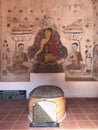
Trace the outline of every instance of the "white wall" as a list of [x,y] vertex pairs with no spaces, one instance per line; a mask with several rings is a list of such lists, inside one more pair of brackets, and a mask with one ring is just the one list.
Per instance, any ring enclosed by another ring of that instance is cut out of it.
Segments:
[[64,73],[53,73],[49,74],[31,74],[30,77],[30,82],[0,82],[0,90],[27,90],[27,99],[29,96],[30,91],[39,85],[47,84],[56,85],[62,88],[64,92],[66,98],[67,97],[98,97],[98,82],[90,82],[92,81],[86,82],[66,82],[64,78]]

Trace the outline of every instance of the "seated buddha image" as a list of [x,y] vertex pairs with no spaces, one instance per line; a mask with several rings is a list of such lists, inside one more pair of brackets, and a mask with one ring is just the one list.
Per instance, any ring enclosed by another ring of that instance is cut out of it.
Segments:
[[[63,70],[62,66],[60,62],[57,61],[61,61],[59,60],[64,61],[65,58],[66,60],[67,54],[67,48],[62,45],[61,43],[59,33],[58,35],[57,31],[53,31],[51,28],[47,28],[43,30],[40,30],[35,38],[34,44],[30,47],[28,49],[28,54],[31,59],[33,58],[36,62],[34,63],[36,63],[35,68],[34,70],[38,72],[56,72],[54,71],[62,72]],[[60,64],[59,64],[57,63],[60,63]]]

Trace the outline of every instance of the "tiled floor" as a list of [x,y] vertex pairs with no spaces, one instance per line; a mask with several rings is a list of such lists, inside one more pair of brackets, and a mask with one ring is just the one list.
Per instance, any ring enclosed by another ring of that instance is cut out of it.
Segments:
[[39,128],[30,128],[29,126],[30,122],[28,119],[28,110],[27,108],[28,100],[0,100],[0,130],[98,130],[98,98],[68,98],[66,99],[67,103],[66,113],[67,112],[65,119],[59,124],[61,126],[58,128],[49,127]]

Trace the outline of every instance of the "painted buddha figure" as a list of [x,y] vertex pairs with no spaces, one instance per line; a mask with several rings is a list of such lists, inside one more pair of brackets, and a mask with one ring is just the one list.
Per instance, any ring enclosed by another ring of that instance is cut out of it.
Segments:
[[57,52],[56,48],[56,44],[55,40],[51,37],[52,35],[52,29],[48,28],[43,31],[44,33],[44,39],[43,37],[40,43],[40,46],[38,50],[35,54],[35,58],[38,59],[36,58],[41,57],[41,59],[43,63],[44,65],[44,63],[48,63],[49,61],[52,62],[53,62],[55,58],[60,58]]
[[50,69],[51,71],[54,66],[52,65],[55,65],[55,68],[57,69],[54,70],[57,70],[58,69],[59,71],[58,67],[56,67],[56,66],[57,66],[61,66],[57,64],[61,62],[57,62],[61,60],[63,61],[65,61],[61,59],[66,59],[67,55],[67,48],[63,46],[60,40],[60,36],[57,31],[53,30],[51,28],[47,28],[43,30],[41,30],[39,31],[35,38],[34,44],[30,47],[28,49],[28,54],[31,59],[33,58],[36,62],[37,60],[36,64],[37,62],[38,67],[41,67],[46,69],[48,65],[48,70]]

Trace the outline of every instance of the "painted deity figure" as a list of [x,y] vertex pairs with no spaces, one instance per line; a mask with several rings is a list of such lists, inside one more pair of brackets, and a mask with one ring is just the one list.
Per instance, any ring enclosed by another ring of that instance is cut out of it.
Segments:
[[3,76],[6,76],[8,74],[7,69],[8,64],[9,66],[10,60],[10,50],[9,46],[6,39],[5,41],[4,39],[3,47],[1,55],[2,60],[1,65],[2,63],[1,67],[1,71]]
[[67,52],[67,48],[63,46],[60,40],[60,36],[57,31],[50,28],[46,28],[43,30],[39,30],[39,31],[35,38],[34,43],[33,45],[28,48],[28,55],[31,60],[33,59],[34,62],[33,62],[36,69],[34,69],[38,71],[36,72],[41,72],[45,73],[50,72],[48,73],[57,72],[62,72],[63,70],[62,64],[63,64],[65,59],[66,59],[68,53]]
[[73,43],[72,44],[72,51],[69,55],[68,57],[68,61],[71,62],[71,63],[66,66],[66,69],[69,70],[75,70],[73,71],[78,70],[83,70],[85,66],[82,62],[83,60],[82,55],[80,51],[81,50],[77,51],[79,45],[77,45],[79,44],[75,42]]
[[24,51],[24,44],[20,43],[19,45],[18,43],[18,51],[14,53],[13,58],[13,66],[17,69],[23,67],[23,63],[28,61],[27,55]]
[[[44,39],[43,37],[40,43],[40,46],[38,50],[35,54],[35,58],[39,57],[40,55],[41,57],[42,57],[41,61],[42,60],[41,62],[43,63],[52,62],[56,59],[54,58],[59,58],[58,54],[56,50],[57,48],[56,49],[56,44],[55,40],[51,37],[52,33],[52,29],[50,28],[46,28],[48,29],[44,30]],[[45,54],[42,56],[41,55],[42,55],[43,52]]]
[[86,73],[89,73],[90,74],[92,70],[92,56],[91,45],[87,45],[85,46],[86,48],[85,52],[85,56],[86,68]]
[[12,59],[13,65],[8,67],[8,69],[10,72],[19,73],[27,73],[32,65],[30,63],[29,65],[27,53],[25,52],[24,51],[24,44],[23,43],[19,43],[18,46],[18,50],[13,54],[13,58]]

